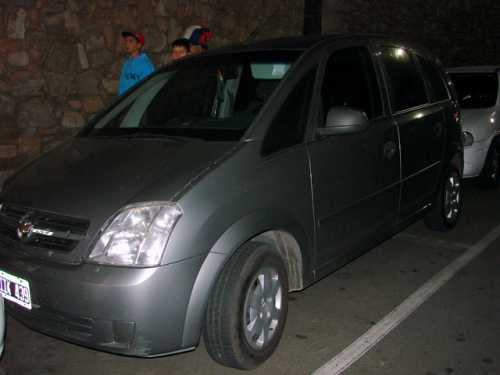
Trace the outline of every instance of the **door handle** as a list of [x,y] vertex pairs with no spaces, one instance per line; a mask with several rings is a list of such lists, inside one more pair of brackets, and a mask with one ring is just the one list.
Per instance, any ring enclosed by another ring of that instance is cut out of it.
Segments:
[[384,151],[384,157],[388,159],[392,159],[396,153],[396,145],[394,141],[389,141],[384,144],[383,153]]

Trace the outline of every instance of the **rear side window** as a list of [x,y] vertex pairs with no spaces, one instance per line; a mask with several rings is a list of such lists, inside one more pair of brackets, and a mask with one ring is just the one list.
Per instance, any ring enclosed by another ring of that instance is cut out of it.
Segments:
[[416,56],[422,68],[422,69],[425,76],[428,81],[432,94],[432,100],[435,102],[441,101],[449,99],[448,92],[445,83],[437,66],[432,62],[420,56]]
[[367,117],[370,119],[378,117],[382,114],[382,109],[380,93],[373,65],[368,50],[363,47],[353,47],[334,52],[328,60],[324,77],[322,88],[322,96],[323,124],[324,124],[328,110],[334,107],[344,106],[353,108],[364,111]]
[[292,146],[302,142],[303,141],[309,110],[313,87],[317,70],[315,67],[305,75],[294,88],[287,98],[270,126],[264,142],[262,152],[264,156]]
[[388,78],[392,108],[394,112],[400,111],[421,105],[426,104],[428,101],[424,82],[417,65],[408,51],[402,48],[392,47],[386,47],[382,49],[381,56]]
[[450,75],[453,81],[459,100],[461,108],[466,109],[486,108],[494,106],[497,100],[498,86],[498,77],[496,73],[452,73]]

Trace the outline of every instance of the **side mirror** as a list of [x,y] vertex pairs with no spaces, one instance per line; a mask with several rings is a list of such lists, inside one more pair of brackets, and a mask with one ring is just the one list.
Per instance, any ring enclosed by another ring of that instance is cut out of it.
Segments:
[[363,111],[347,107],[333,107],[328,112],[325,126],[317,129],[316,133],[322,136],[351,134],[361,132],[367,129],[369,125],[369,121],[366,115]]

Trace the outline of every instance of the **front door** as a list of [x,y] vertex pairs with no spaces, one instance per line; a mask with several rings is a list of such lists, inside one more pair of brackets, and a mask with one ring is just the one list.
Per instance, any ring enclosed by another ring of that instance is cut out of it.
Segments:
[[362,46],[354,46],[333,51],[326,62],[321,91],[321,97],[317,120],[317,127],[325,125],[326,114],[329,108],[343,106],[364,111],[370,122],[369,129],[356,134],[337,135],[322,138],[316,134],[315,139],[308,145],[310,152],[317,232],[317,266],[321,275],[321,269],[326,270],[368,248],[378,239],[385,237],[392,229],[397,217],[399,195],[400,167],[399,145],[396,125],[389,116],[384,115],[380,91],[372,59],[368,49]]

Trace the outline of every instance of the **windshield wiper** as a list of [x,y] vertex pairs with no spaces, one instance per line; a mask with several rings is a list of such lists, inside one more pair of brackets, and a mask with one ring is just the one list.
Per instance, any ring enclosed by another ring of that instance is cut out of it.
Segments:
[[134,133],[115,135],[111,135],[110,138],[125,139],[131,139],[158,140],[162,140],[174,142],[178,142],[197,141],[203,140],[203,138],[198,137],[186,136],[182,136],[172,135],[154,132],[140,131]]
[[154,132],[141,131],[137,131],[137,132],[117,134],[105,134],[101,135],[97,134],[92,136],[96,138],[119,139],[129,139],[160,140],[170,141],[177,142],[183,142],[186,140],[181,137],[172,136],[165,134]]

